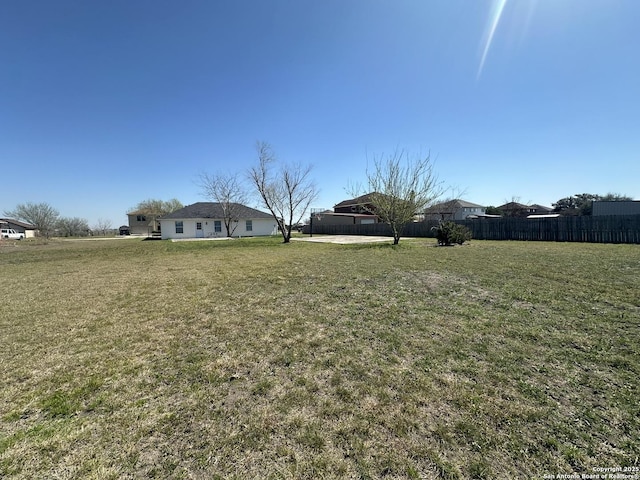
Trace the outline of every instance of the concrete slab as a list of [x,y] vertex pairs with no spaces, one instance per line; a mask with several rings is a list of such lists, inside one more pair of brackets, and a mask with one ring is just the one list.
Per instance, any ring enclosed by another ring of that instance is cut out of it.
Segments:
[[370,243],[381,242],[394,242],[392,237],[373,236],[353,235],[315,235],[312,237],[292,237],[291,241],[299,241],[323,243],[346,244]]

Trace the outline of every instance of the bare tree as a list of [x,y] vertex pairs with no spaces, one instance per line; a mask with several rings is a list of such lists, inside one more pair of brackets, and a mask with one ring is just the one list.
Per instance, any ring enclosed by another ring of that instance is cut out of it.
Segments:
[[411,157],[405,150],[396,150],[392,155],[373,157],[373,169],[367,168],[366,174],[369,199],[371,213],[377,214],[381,221],[389,225],[393,233],[394,245],[398,244],[406,224],[412,221],[416,215],[424,212],[425,207],[441,196],[444,190],[434,170],[434,165],[429,154],[425,157],[419,156]]
[[89,235],[89,227],[86,219],[77,217],[60,217],[56,224],[57,233],[59,236],[70,237],[83,237]]
[[149,215],[156,215],[158,216],[170,213],[184,207],[183,204],[177,199],[174,198],[167,201],[156,199],[148,199],[141,202],[132,210],[139,211]]
[[239,223],[242,210],[247,202],[248,198],[247,189],[237,174],[218,174],[213,175],[205,174],[200,174],[199,183],[203,195],[208,198],[220,204],[223,212],[223,218],[228,238],[232,236]]
[[16,206],[15,210],[11,211],[5,211],[5,215],[31,224],[35,227],[39,234],[48,238],[54,232],[59,214],[57,210],[47,203],[42,203],[36,204],[29,202],[25,204],[20,204]]
[[277,223],[283,237],[284,243],[289,243],[291,237],[292,225],[299,223],[309,208],[310,204],[318,197],[318,191],[310,176],[312,166],[303,166],[299,164],[281,165],[277,171],[275,165],[277,161],[271,146],[265,142],[258,142],[256,147],[258,152],[258,165],[253,167],[249,171],[249,176],[259,195],[265,207],[270,211]]
[[108,231],[112,230],[112,225],[111,221],[107,219],[99,218],[92,228],[93,231],[100,234],[101,235],[106,236]]

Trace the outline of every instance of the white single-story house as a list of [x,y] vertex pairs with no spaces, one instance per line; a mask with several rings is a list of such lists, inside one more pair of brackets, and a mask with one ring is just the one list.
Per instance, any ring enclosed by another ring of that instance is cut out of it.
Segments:
[[[216,238],[229,236],[224,221],[223,204],[210,202],[198,202],[175,211],[160,218],[162,239]],[[277,223],[272,215],[240,204],[233,204],[233,209],[239,221],[232,223],[230,230],[232,230],[231,237],[263,236],[278,234]]]

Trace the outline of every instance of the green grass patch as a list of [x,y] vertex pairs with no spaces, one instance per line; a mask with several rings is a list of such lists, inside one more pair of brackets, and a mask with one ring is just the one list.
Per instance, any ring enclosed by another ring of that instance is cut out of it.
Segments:
[[546,474],[591,474],[596,467],[637,466],[640,455],[640,385],[640,250],[638,246],[552,243],[478,242],[455,248],[435,248],[433,238],[392,245],[337,245],[299,242],[285,245],[276,237],[214,242],[148,242],[128,240],[26,242],[0,250],[2,308],[0,322],[0,476],[15,478],[541,478]]

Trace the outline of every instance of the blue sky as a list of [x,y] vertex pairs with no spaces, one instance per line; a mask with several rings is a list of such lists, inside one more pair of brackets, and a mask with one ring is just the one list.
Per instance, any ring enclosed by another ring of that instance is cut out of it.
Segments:
[[185,204],[204,200],[196,183],[200,173],[243,172],[256,161],[255,141],[268,141],[282,161],[314,164],[313,176],[322,193],[314,206],[328,208],[348,197],[347,186],[363,180],[368,156],[389,154],[399,147],[416,154],[432,153],[440,180],[462,192],[466,201],[495,206],[517,197],[524,203],[550,204],[559,198],[578,193],[622,193],[640,200],[640,28],[640,3],[636,0],[205,0],[0,1],[0,214],[24,202],[48,202],[64,216],[111,220],[114,227],[127,222],[125,212],[142,200],[177,198]]

